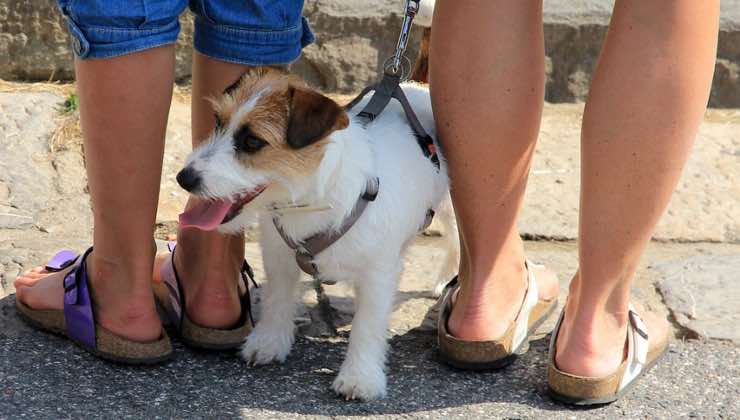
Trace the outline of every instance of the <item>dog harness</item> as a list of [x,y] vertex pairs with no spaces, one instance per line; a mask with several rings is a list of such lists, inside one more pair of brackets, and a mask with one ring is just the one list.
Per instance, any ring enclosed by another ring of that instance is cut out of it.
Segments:
[[351,228],[364,212],[370,202],[376,199],[379,189],[379,178],[372,178],[367,181],[365,189],[358,199],[350,214],[342,223],[338,230],[330,229],[315,234],[299,242],[295,241],[286,234],[277,217],[273,217],[273,223],[279,234],[283,240],[291,249],[295,251],[295,258],[298,265],[304,272],[325,283],[333,284],[333,281],[326,279],[321,279],[317,267],[313,261],[316,255],[325,250],[337,241]]
[[[408,101],[400,85],[404,72],[402,60],[407,58],[403,55],[407,45],[412,21],[418,10],[420,0],[407,0],[403,24],[394,56],[387,60],[384,66],[384,75],[380,82],[367,87],[344,108],[349,111],[370,92],[375,91],[368,103],[357,115],[365,126],[377,118],[393,97],[401,104],[410,127],[424,156],[429,158],[439,172],[440,162],[433,139],[422,126]],[[273,217],[273,223],[282,239],[295,253],[296,261],[301,270],[323,283],[332,284],[336,281],[322,278],[313,260],[321,252],[325,250],[342,237],[359,219],[369,203],[375,200],[379,191],[379,180],[377,177],[368,180],[364,191],[358,199],[350,214],[342,223],[339,229],[323,231],[297,242],[286,234],[277,217]],[[425,230],[432,222],[434,211],[429,208],[421,231]]]
[[422,126],[413,110],[400,86],[401,81],[406,78],[409,69],[404,69],[404,61],[409,62],[404,53],[408,43],[411,25],[415,16],[419,9],[420,0],[407,0],[405,14],[401,31],[394,55],[388,59],[384,65],[384,72],[381,81],[362,90],[360,94],[344,107],[348,112],[363,99],[369,92],[374,91],[373,95],[368,103],[357,115],[363,122],[365,126],[377,118],[394,97],[401,105],[408,122],[424,155],[429,158],[438,170],[440,166],[439,159],[433,139]]

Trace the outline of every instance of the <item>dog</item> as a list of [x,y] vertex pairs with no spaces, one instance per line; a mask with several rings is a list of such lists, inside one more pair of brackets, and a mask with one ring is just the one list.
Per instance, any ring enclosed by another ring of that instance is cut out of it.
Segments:
[[[177,177],[181,186],[200,200],[180,217],[181,225],[233,234],[240,232],[256,218],[259,222],[260,242],[267,281],[262,296],[261,318],[241,349],[241,356],[252,366],[285,361],[294,340],[294,315],[301,272],[294,251],[285,240],[298,243],[319,232],[336,232],[352,214],[372,180],[377,187],[376,195],[351,227],[334,243],[309,261],[322,278],[351,284],[355,295],[355,310],[347,353],[332,387],[339,394],[349,399],[371,400],[386,395],[385,367],[387,346],[386,334],[402,269],[402,254],[423,227],[430,210],[437,209],[449,191],[446,164],[438,146],[439,168],[426,156],[417,143],[399,103],[393,100],[373,122],[365,126],[355,116],[369,99],[365,99],[348,112],[331,99],[310,88],[297,77],[276,70],[258,69],[247,73],[219,97],[212,100],[217,125],[207,142],[192,152]],[[434,138],[435,130],[428,88],[413,84],[403,84],[402,88],[425,130]],[[451,212],[442,211],[444,217],[451,218]]]

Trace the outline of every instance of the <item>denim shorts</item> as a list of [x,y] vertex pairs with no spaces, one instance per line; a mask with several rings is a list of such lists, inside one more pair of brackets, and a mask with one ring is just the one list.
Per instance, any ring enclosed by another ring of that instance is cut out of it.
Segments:
[[[297,59],[303,47],[313,42],[314,37],[306,20],[302,16],[303,0],[189,0],[189,7],[195,16],[194,27],[194,48],[204,55],[227,62],[250,65],[276,65],[287,64]],[[176,42],[180,29],[179,16],[188,5],[186,0],[136,0],[122,1],[100,0],[57,0],[59,8],[65,17],[72,37],[72,48],[79,59],[96,59],[116,57]]]

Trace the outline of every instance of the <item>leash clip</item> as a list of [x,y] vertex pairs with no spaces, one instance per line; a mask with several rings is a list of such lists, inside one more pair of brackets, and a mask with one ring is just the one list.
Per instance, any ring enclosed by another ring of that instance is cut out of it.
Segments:
[[419,10],[420,4],[420,0],[406,0],[405,13],[401,30],[394,55],[385,63],[384,68],[385,72],[392,75],[399,76],[403,75],[403,60],[410,62],[404,54],[408,44],[410,32],[413,20]]

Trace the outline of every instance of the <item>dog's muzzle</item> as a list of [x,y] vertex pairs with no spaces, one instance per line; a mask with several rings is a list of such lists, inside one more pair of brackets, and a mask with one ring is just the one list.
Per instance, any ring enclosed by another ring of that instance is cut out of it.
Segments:
[[192,192],[197,189],[200,185],[202,180],[200,176],[196,170],[192,166],[188,166],[183,169],[177,174],[176,179],[179,185],[188,192]]

